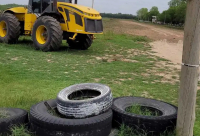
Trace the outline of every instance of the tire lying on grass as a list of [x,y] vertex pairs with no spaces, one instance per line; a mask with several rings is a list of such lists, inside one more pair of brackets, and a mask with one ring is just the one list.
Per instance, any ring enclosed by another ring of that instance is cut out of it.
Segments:
[[50,105],[48,106],[52,107],[55,111],[49,111],[45,105],[44,102],[39,103],[33,106],[30,111],[30,121],[31,131],[36,133],[37,136],[88,136],[107,136],[110,134],[112,125],[112,110],[110,110],[100,115],[93,117],[92,117],[85,119],[70,119],[64,118],[60,115],[56,109],[56,100],[50,100],[46,102]]
[[98,115],[110,109],[112,105],[112,100],[113,100],[111,91],[109,87],[101,84],[93,83],[87,83],[83,84],[79,84],[71,86],[66,88],[61,91],[60,92],[57,97],[57,107],[59,112],[67,117],[74,118],[84,118],[93,116]]
[[25,110],[13,108],[0,108],[0,135],[3,134],[1,135],[6,135],[11,133],[11,130],[10,129],[14,126],[18,126],[23,124],[27,124],[28,122],[28,112],[25,111]]
[[[113,125],[118,127],[123,124],[132,128],[136,130],[148,133],[148,135],[158,135],[165,132],[166,131],[170,131],[175,129],[177,117],[177,109],[176,107],[164,102],[151,99],[149,99],[138,97],[120,97],[122,98],[118,98],[114,99],[112,107],[113,111]],[[141,108],[141,110],[147,109],[152,112],[157,114],[152,116],[138,115],[133,113],[129,113],[125,111],[130,107],[134,105],[139,105]]]

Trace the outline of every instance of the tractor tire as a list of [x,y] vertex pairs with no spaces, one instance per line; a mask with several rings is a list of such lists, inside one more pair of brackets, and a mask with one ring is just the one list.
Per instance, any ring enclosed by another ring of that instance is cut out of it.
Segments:
[[[156,136],[162,134],[163,132],[167,132],[174,131],[176,125],[177,115],[177,107],[174,106],[170,104],[152,99],[150,99],[139,97],[120,97],[115,99],[114,99],[112,108],[113,112],[113,126],[115,127],[119,127],[123,124],[127,126],[128,126],[134,130],[141,131],[148,133],[149,136]],[[133,105],[139,105],[143,107],[147,108],[152,111],[158,111],[159,114],[156,116],[148,116],[131,113],[126,112],[126,109]]]
[[11,130],[10,129],[14,126],[19,126],[23,124],[25,124],[25,126],[28,122],[28,112],[24,110],[15,108],[0,108],[0,112],[5,111],[8,116],[9,117],[1,118],[0,119],[0,135],[4,136],[3,135],[11,134]]
[[5,14],[1,14],[0,19],[0,42],[11,44],[15,43],[17,42],[21,32],[20,31],[21,29],[19,20],[14,15],[10,13],[3,13]]
[[55,51],[59,49],[62,43],[63,36],[63,32],[61,28],[60,24],[57,20],[52,17],[48,16],[43,16],[39,18],[38,19],[35,23],[33,27],[32,38],[34,45],[35,49],[37,50],[41,50],[45,52],[51,51]]
[[96,116],[103,113],[107,111],[111,108],[113,99],[111,89],[107,86],[102,84],[92,83],[86,83],[82,84],[78,84],[70,86],[60,91],[57,97],[57,108],[60,113],[65,116],[69,118],[85,118],[89,117]]
[[76,38],[76,40],[73,40],[75,41],[69,39],[67,40],[69,47],[73,49],[86,50],[92,45],[93,41],[90,35],[83,34],[79,34]]
[[[72,119],[64,118],[57,113],[57,117],[56,114],[52,114],[45,105],[43,101],[31,107],[30,114],[30,126],[31,132],[35,132],[37,136],[107,136],[110,134],[112,126],[112,111],[111,109],[108,111],[100,115],[84,119]],[[56,111],[56,100],[49,100],[47,101],[46,101],[50,107]]]

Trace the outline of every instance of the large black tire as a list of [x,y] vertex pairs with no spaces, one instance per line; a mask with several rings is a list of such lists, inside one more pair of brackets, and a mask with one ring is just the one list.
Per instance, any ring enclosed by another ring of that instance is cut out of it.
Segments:
[[[34,45],[35,49],[38,50],[40,49],[41,50],[45,52],[51,51],[55,51],[59,49],[62,43],[63,36],[63,32],[61,28],[60,24],[57,20],[52,17],[48,16],[43,16],[39,18],[38,19],[35,23],[33,27],[32,38]],[[36,37],[37,34],[36,33],[37,29],[41,26],[44,26],[46,29],[47,33],[46,42],[43,44],[38,41]]]
[[[53,115],[49,113],[49,112],[45,106],[44,101],[33,106],[30,111],[30,117],[31,131],[36,133],[37,136],[107,136],[110,134],[112,126],[112,109],[107,112],[97,116],[84,119],[73,119],[61,118]],[[55,109],[56,107],[56,100],[50,100],[46,102],[51,106],[51,107]]]
[[82,34],[78,34],[76,38],[77,39],[73,41],[69,39],[67,40],[69,47],[71,47],[73,49],[87,50],[92,45],[93,41],[91,37],[91,35]]
[[[3,22],[5,22],[6,26],[5,30],[6,28],[6,32],[7,31],[5,36],[1,36],[0,34],[0,42],[9,43],[7,44],[12,44],[17,42],[20,35],[20,31],[21,29],[19,20],[14,15],[10,13],[3,13],[2,15],[1,13],[0,19],[0,23]],[[1,29],[0,31],[2,31]]]
[[[107,111],[111,108],[113,99],[111,91],[109,87],[105,85],[94,83],[87,83],[83,84],[79,84],[68,87],[59,92],[58,96],[57,97],[57,107],[59,112],[67,117],[76,118],[83,118],[90,117],[98,115]],[[81,97],[81,101],[80,99]]]
[[[119,127],[120,127],[120,125],[124,124],[136,130],[140,131],[144,131],[148,133],[148,135],[159,135],[167,130],[168,131],[174,130],[175,126],[176,126],[177,114],[177,107],[174,106],[170,104],[160,101],[138,97],[123,97],[115,99],[114,99],[112,108],[113,110],[113,125]],[[124,110],[129,107],[133,105],[139,105],[148,108],[152,110],[156,110],[160,112],[160,116],[146,116],[129,113]]]
[[28,122],[28,112],[24,110],[20,109],[8,108],[0,108],[0,112],[2,111],[7,112],[8,117],[6,118],[0,118],[0,135],[3,134],[1,135],[6,135],[11,133],[10,127],[11,129],[14,126],[18,126],[23,124],[27,124]]

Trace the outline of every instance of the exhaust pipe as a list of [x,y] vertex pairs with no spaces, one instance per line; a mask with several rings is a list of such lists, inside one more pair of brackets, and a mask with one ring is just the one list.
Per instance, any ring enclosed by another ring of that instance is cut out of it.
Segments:
[[55,11],[56,13],[57,9],[57,0],[53,0],[53,11]]

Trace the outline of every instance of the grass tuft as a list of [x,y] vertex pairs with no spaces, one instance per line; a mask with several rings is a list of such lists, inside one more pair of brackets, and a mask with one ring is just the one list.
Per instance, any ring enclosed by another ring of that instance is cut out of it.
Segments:
[[[148,136],[148,133],[143,130],[135,130],[123,124],[122,124],[118,132],[117,136]],[[176,135],[175,131],[171,132],[166,131],[166,133],[165,131],[162,135],[161,133],[160,136],[176,136]]]
[[122,124],[120,128],[117,136],[147,136],[147,133],[143,131],[140,131],[140,132],[136,130],[134,130],[131,128],[123,124]]
[[30,132],[28,132],[28,131],[24,125],[20,125],[22,126],[15,126],[11,128],[11,132],[12,132],[11,136],[31,136]]
[[159,112],[155,110],[156,111],[153,111],[147,108],[148,107],[143,107],[139,105],[133,105],[131,106],[127,108],[126,107],[126,112],[133,113],[138,115],[151,116],[159,116]]
[[135,36],[132,38],[134,42],[149,42],[150,41],[149,38],[148,38],[144,36]]

